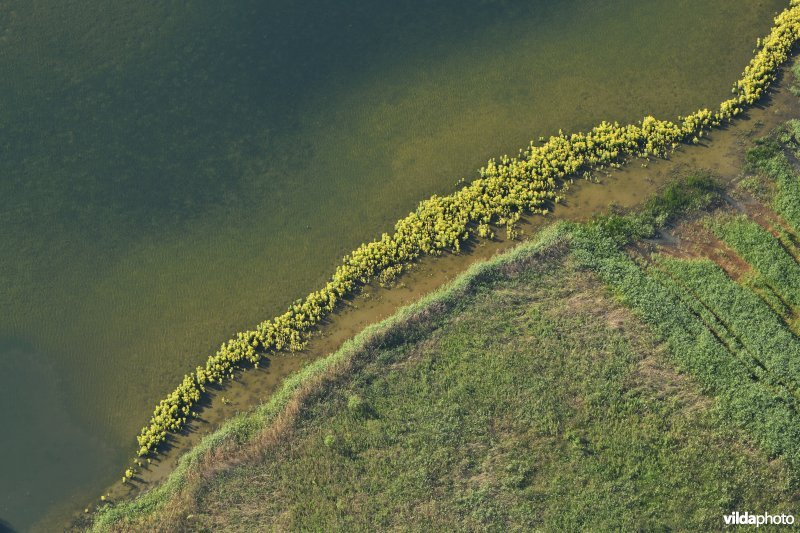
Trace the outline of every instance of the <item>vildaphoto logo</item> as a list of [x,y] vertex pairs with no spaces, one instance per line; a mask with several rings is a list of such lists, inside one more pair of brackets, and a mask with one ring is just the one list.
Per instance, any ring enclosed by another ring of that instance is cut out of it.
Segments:
[[795,517],[790,514],[781,514],[771,515],[766,513],[760,514],[752,514],[748,512],[741,513],[737,511],[724,516],[725,525],[754,525],[758,527],[762,525],[791,525],[795,523]]

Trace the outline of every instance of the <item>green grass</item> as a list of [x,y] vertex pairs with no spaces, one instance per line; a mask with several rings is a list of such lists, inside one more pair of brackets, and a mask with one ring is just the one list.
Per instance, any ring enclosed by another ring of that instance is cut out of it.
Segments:
[[661,282],[658,277],[644,272],[618,245],[594,226],[575,228],[574,252],[585,268],[592,270],[616,293],[619,298],[650,326],[655,334],[667,342],[671,360],[676,367],[690,375],[702,385],[704,392],[716,398],[723,417],[737,427],[747,430],[760,447],[772,455],[785,457],[792,465],[800,465],[800,418],[793,407],[794,400],[786,390],[777,389],[755,376],[725,345],[682,298],[676,287]]
[[800,309],[800,266],[787,247],[793,245],[783,243],[755,222],[743,216],[738,217],[718,217],[711,220],[707,225],[714,233],[754,268],[784,302],[794,309]]
[[798,333],[797,322],[794,312],[778,294],[772,286],[760,274],[751,271],[745,274],[740,278],[739,283],[756,294],[779,316],[785,320],[795,333]]
[[97,532],[136,523],[164,512],[171,502],[193,485],[189,478],[209,456],[221,450],[246,444],[271,424],[304,387],[313,382],[335,373],[338,367],[345,367],[372,342],[387,336],[400,334],[407,329],[411,318],[427,312],[432,307],[448,307],[459,301],[462,294],[483,280],[490,279],[507,266],[526,261],[552,246],[563,238],[563,225],[555,224],[539,233],[536,238],[492,259],[472,266],[452,282],[411,305],[402,308],[389,318],[367,328],[353,338],[346,341],[338,351],[309,365],[297,373],[285,379],[280,387],[266,403],[249,412],[240,414],[225,423],[220,429],[205,437],[180,459],[177,466],[164,482],[132,500],[102,506],[92,518],[91,528]]
[[[800,154],[800,120],[790,120],[769,135],[757,141],[756,146],[749,150],[746,157],[748,170],[762,175],[775,185],[775,192],[771,201],[773,209],[797,230],[800,230],[800,180],[793,168],[790,157],[795,158]],[[800,69],[799,65],[794,69]]]
[[761,381],[770,388],[778,390],[780,396],[789,399],[791,394],[775,375],[767,370],[759,359],[743,345],[742,341],[720,317],[713,309],[706,305],[694,294],[666,273],[658,269],[650,268],[647,272],[648,277],[652,278],[668,289],[671,293],[702,325],[720,344],[729,357],[733,358],[746,374],[752,379]]
[[196,528],[249,530],[264,524],[295,530],[453,529],[646,530],[672,528],[707,529],[720,527],[722,513],[744,502],[754,508],[780,509],[790,501],[787,469],[750,450],[746,436],[728,427],[716,408],[696,387],[663,364],[664,348],[652,342],[648,329],[616,304],[588,272],[578,270],[571,258],[565,254],[528,266],[524,270],[485,281],[449,311],[416,326],[413,332],[374,348],[361,368],[314,398],[291,433],[291,446],[273,446],[258,460],[232,469],[208,483],[192,511]]
[[800,342],[768,305],[754,293],[731,280],[719,266],[709,260],[680,260],[660,258],[656,266],[664,270],[669,277],[667,282],[673,281],[687,300],[692,300],[707,309],[731,340],[730,346],[742,352],[742,358],[751,359],[779,383],[784,384],[796,398],[800,393]]
[[624,213],[614,213],[598,216],[589,225],[598,235],[602,233],[604,239],[610,239],[620,246],[635,240],[654,236],[659,228],[669,224],[687,213],[709,208],[720,203],[721,186],[708,172],[697,172],[667,184],[659,193],[648,199],[642,207],[632,212]]

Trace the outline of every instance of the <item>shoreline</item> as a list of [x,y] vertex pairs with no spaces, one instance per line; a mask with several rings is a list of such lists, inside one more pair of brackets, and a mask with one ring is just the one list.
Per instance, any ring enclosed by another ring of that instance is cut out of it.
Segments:
[[[411,264],[426,256],[439,256],[450,251],[460,253],[462,246],[479,237],[494,237],[493,227],[505,226],[508,239],[516,238],[523,215],[547,214],[564,199],[559,193],[567,191],[575,178],[594,178],[594,174],[610,168],[619,168],[637,158],[666,158],[684,144],[701,144],[701,139],[715,128],[725,129],[736,117],[765,100],[791,55],[800,34],[800,5],[797,0],[790,0],[789,7],[777,14],[770,33],[756,44],[754,55],[733,87],[733,97],[723,101],[712,111],[705,107],[673,122],[648,115],[638,122],[624,125],[602,121],[591,130],[567,135],[561,131],[539,145],[533,142],[516,157],[503,156],[489,161],[479,172],[480,177],[450,195],[434,195],[420,202],[415,211],[395,222],[393,234],[383,233],[380,239],[364,243],[345,256],[325,286],[296,301],[281,315],[258,323],[251,329],[237,332],[200,366],[188,374],[176,388],[158,403],[148,423],[139,433],[137,456],[147,458],[156,455],[199,414],[195,409],[206,400],[207,387],[214,388],[250,365],[256,367],[269,354],[304,351],[319,325],[376,277],[382,281],[390,281]],[[135,457],[122,478],[123,483],[133,479],[143,465]]]
[[[107,491],[111,502],[127,501],[160,484],[173,472],[181,457],[205,436],[213,432],[238,413],[247,412],[269,400],[285,379],[310,363],[336,352],[344,342],[378,322],[393,315],[401,308],[440,288],[472,266],[520,244],[506,239],[473,241],[458,255],[446,253],[439,257],[423,257],[397,279],[393,288],[382,288],[374,281],[366,285],[341,308],[325,319],[313,335],[306,350],[298,354],[269,357],[269,364],[255,370],[238,371],[235,379],[215,388],[202,405],[201,417],[193,422],[177,437],[170,440],[170,449],[161,453],[132,480],[125,484],[118,482]],[[682,145],[666,159],[649,160],[631,159],[622,168],[605,171],[599,186],[585,181],[576,182],[563,205],[558,205],[549,217],[524,217],[520,225],[527,240],[543,227],[561,220],[583,221],[612,204],[633,208],[677,173],[689,168],[708,169],[724,182],[737,178],[744,153],[742,148],[750,136],[765,132],[786,119],[798,116],[800,105],[788,89],[788,68],[783,67],[782,76],[761,104],[751,108],[732,123],[711,131],[699,146]],[[85,515],[72,513],[73,525]]]

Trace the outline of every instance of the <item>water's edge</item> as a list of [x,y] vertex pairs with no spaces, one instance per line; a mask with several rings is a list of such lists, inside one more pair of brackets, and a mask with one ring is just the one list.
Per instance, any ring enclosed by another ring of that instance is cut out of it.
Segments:
[[[267,367],[238,374],[235,381],[212,394],[209,403],[204,405],[202,418],[172,443],[169,452],[145,466],[134,482],[114,484],[107,493],[109,501],[129,501],[146,491],[162,486],[180,464],[183,455],[199,446],[205,436],[221,432],[208,442],[219,442],[236,415],[269,403],[275,392],[286,395],[283,385],[290,375],[294,387],[300,370],[318,361],[350,346],[347,340],[369,334],[370,327],[383,320],[396,321],[395,313],[404,306],[421,304],[456,278],[460,279],[472,268],[520,244],[516,240],[496,239],[491,241],[482,240],[470,246],[462,254],[422,259],[410,272],[404,273],[393,288],[385,288],[373,282],[318,329],[307,350],[296,356],[271,358]],[[709,170],[725,183],[739,176],[748,140],[791,118],[800,117],[800,103],[786,88],[792,76],[784,76],[783,80],[762,103],[723,129],[714,130],[701,146],[683,146],[667,160],[633,160],[621,169],[608,171],[598,185],[582,181],[572,190],[565,205],[559,205],[549,217],[526,217],[520,222],[525,240],[536,240],[541,229],[560,220],[583,221],[603,211],[612,203],[621,207],[634,207],[670,180],[694,169]],[[72,519],[80,521],[80,513],[75,513]]]

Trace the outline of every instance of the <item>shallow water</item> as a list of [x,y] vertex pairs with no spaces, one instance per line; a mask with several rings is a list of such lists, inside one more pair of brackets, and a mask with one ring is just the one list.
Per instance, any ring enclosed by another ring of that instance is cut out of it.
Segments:
[[155,403],[231,334],[273,315],[324,281],[345,252],[378,235],[430,194],[451,192],[459,178],[471,179],[488,157],[517,152],[531,137],[590,127],[602,119],[632,121],[647,113],[668,119],[721,101],[750,57],[755,39],[767,33],[773,14],[787,4],[778,0],[632,1],[501,1],[364,3],[254,1],[218,3],[196,1],[82,2],[62,0],[0,0],[0,430],[0,520],[25,530],[53,507],[85,507],[87,497],[116,479]]

